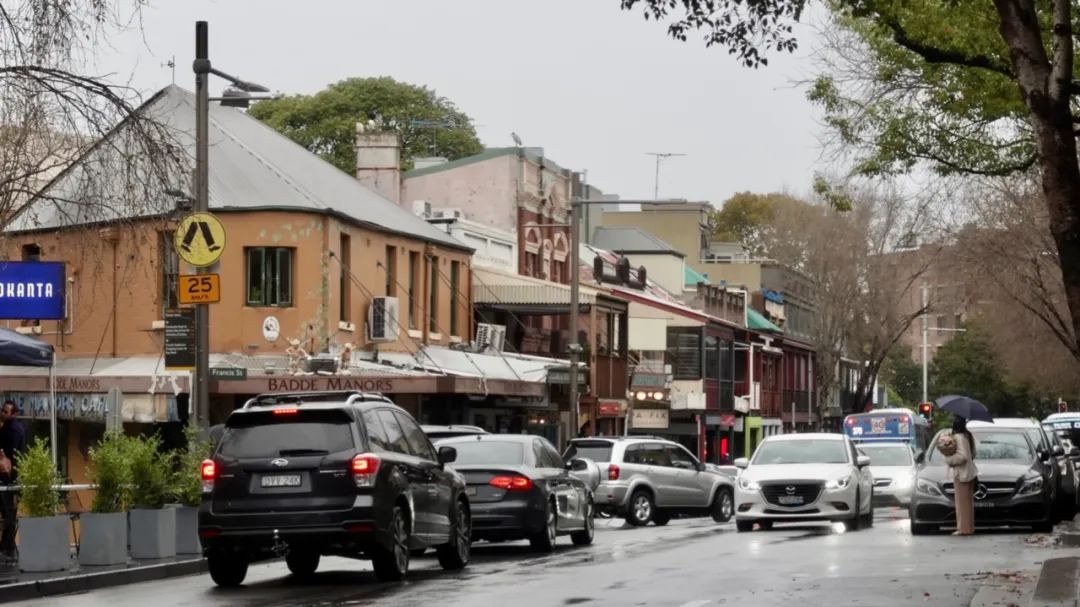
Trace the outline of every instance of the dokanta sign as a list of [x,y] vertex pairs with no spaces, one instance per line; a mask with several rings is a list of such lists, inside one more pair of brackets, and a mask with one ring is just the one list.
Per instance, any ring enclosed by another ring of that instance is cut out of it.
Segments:
[[65,319],[65,264],[61,262],[34,262],[0,261],[0,319],[11,320],[61,320]]

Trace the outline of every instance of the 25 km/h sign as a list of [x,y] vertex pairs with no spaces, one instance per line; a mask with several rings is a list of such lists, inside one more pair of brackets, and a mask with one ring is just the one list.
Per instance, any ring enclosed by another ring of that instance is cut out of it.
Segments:
[[199,267],[206,267],[215,263],[221,256],[224,251],[226,240],[225,228],[218,218],[209,213],[192,213],[183,218],[180,222],[174,235],[174,248],[181,259],[192,266]]
[[220,274],[197,274],[195,275],[179,275],[179,301],[180,305],[215,303],[220,301]]

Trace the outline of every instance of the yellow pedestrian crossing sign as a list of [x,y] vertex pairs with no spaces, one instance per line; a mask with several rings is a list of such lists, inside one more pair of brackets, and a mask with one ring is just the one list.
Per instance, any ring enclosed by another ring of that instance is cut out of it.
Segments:
[[226,241],[226,233],[223,225],[218,218],[209,213],[192,213],[183,218],[180,222],[174,236],[174,247],[180,258],[189,264],[196,267],[205,267],[214,264],[222,255]]

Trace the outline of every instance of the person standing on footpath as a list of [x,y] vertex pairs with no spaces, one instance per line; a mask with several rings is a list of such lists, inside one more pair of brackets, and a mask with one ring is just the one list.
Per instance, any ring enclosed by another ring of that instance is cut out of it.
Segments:
[[974,462],[975,456],[975,443],[973,435],[966,427],[966,421],[963,417],[955,416],[952,429],[956,447],[955,453],[946,456],[945,460],[948,466],[948,477],[953,481],[954,491],[954,502],[957,530],[953,535],[967,536],[974,534],[974,503],[973,499],[974,487],[978,472]]
[[[17,417],[16,404],[8,399],[0,407],[0,456],[10,460],[10,472],[6,475],[0,475],[0,484],[7,486],[17,484],[19,460],[26,449],[26,436],[24,427]],[[16,554],[15,540],[18,526],[16,492],[5,491],[0,494],[0,515],[2,519],[3,528],[0,534],[0,554],[9,559],[15,558]]]

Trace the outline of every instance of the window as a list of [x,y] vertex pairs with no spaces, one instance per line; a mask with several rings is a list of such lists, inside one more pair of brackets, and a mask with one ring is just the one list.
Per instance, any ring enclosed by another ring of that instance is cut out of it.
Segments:
[[461,334],[459,323],[459,298],[460,262],[452,260],[450,272],[450,335],[455,336],[460,336]]
[[161,269],[161,300],[163,309],[179,308],[179,258],[173,244],[173,239],[170,234],[162,232],[159,236],[159,261]]
[[415,330],[418,326],[417,318],[418,316],[418,303],[420,254],[411,250],[409,253],[409,274],[408,312],[409,328]]
[[429,331],[435,333],[440,332],[438,321],[438,290],[440,278],[439,263],[439,258],[431,255],[429,264],[430,278],[429,300],[428,307],[428,315]]
[[369,410],[364,412],[362,416],[368,436],[369,443],[374,451],[390,451],[389,442],[386,432],[378,418],[375,410]]
[[688,330],[668,330],[668,358],[671,365],[674,379],[683,379],[690,380],[702,378],[702,345],[701,336],[698,329]]
[[[570,444],[565,453],[566,460],[577,458],[589,459],[595,462],[610,462],[613,445],[610,441],[579,441]],[[630,447],[626,450],[629,452]]]
[[714,336],[705,336],[705,379],[720,380],[720,340]]
[[347,234],[341,233],[339,238],[340,274],[339,296],[340,316],[340,321],[347,322],[350,320],[351,297],[351,279],[350,275],[351,255],[351,237]]
[[349,418],[339,411],[313,411],[302,411],[295,416],[272,415],[268,412],[241,416],[227,423],[226,431],[220,441],[220,454],[225,457],[240,458],[289,457],[293,452],[314,451],[324,454],[337,453],[354,449],[353,438]]
[[294,249],[280,247],[246,248],[246,263],[247,289],[246,302],[247,306],[266,307],[285,307],[293,305],[292,282]]
[[385,292],[386,296],[395,296],[397,291],[396,287],[397,277],[397,248],[394,246],[387,246],[386,249],[384,268],[386,274],[385,281]]
[[431,443],[422,429],[410,416],[397,410],[394,414],[403,430],[412,454],[423,459],[436,462],[437,458]]
[[393,412],[386,409],[381,409],[377,410],[378,417],[386,433],[386,438],[388,450],[394,452],[402,454],[411,455],[411,449],[407,439]]
[[612,356],[617,356],[620,354],[622,347],[621,340],[622,336],[621,331],[622,314],[615,313],[617,314],[610,314],[609,319],[611,326],[609,333],[610,337],[610,346],[609,350]]
[[40,261],[42,254],[41,247],[37,244],[27,244],[22,246],[21,252],[22,252],[22,261]]
[[642,465],[670,467],[671,463],[668,452],[663,444],[655,443],[648,443],[643,446],[638,454],[638,463]]
[[604,317],[599,319],[598,324],[598,330],[596,336],[597,353],[603,355],[611,355],[611,328],[612,314],[608,313]]
[[677,468],[688,469],[692,470],[696,468],[696,462],[692,456],[682,447],[668,446],[667,449],[670,465]]
[[505,441],[490,440],[459,442],[452,445],[457,451],[457,458],[453,464],[460,466],[497,464],[501,466],[514,466],[524,464],[524,452],[522,443]]
[[547,455],[547,459],[552,463],[554,468],[564,468],[564,463],[556,448],[548,441],[541,438],[540,441]]

